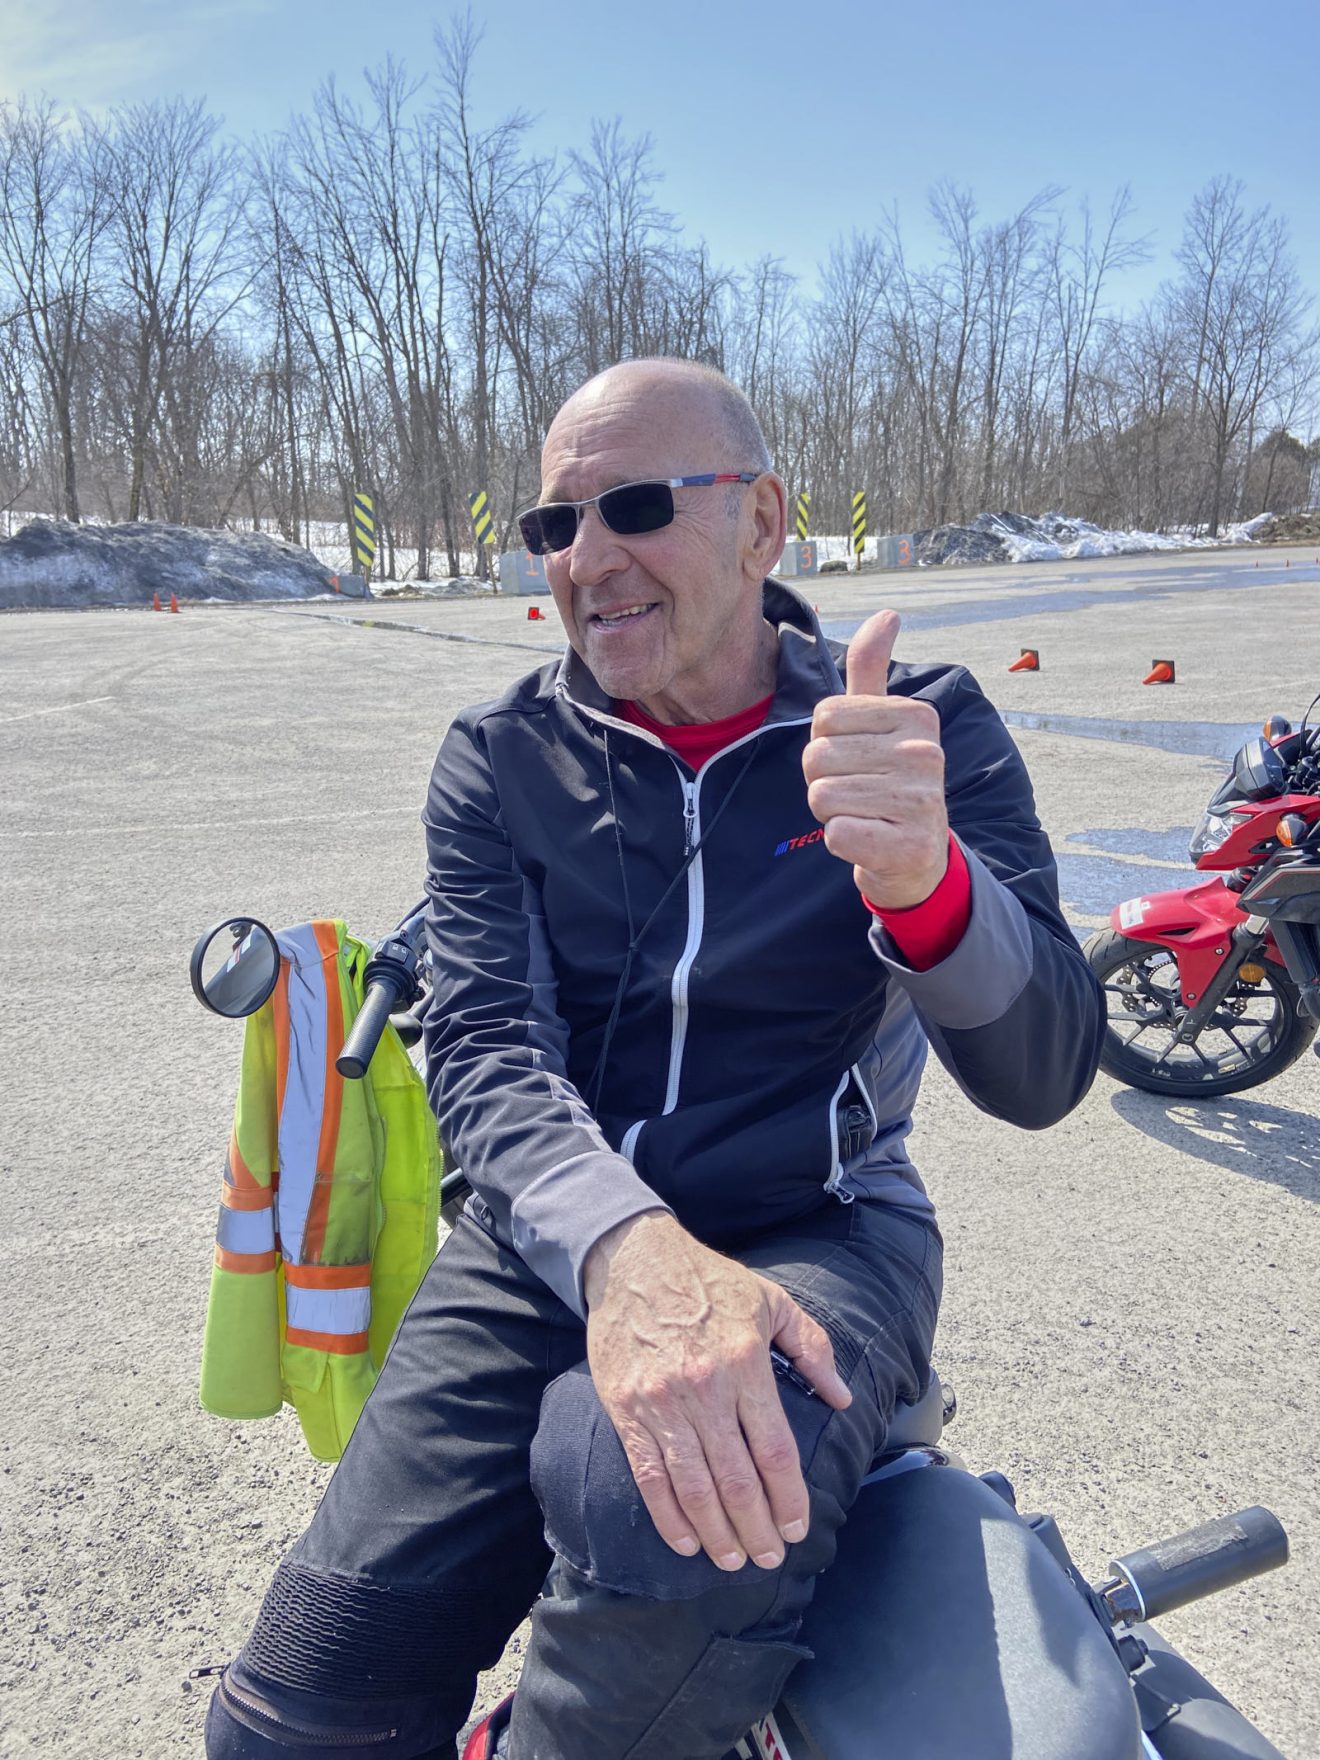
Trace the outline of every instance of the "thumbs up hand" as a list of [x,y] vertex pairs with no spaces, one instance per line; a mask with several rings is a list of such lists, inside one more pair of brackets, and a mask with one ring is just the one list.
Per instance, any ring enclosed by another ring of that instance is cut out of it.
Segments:
[[871,617],[854,636],[847,653],[846,696],[824,699],[815,708],[811,738],[802,756],[810,809],[824,826],[827,849],[854,866],[854,880],[864,896],[880,909],[904,910],[927,900],[943,878],[948,862],[948,824],[944,793],[944,764],[938,715],[932,706],[916,699],[887,695],[888,669],[900,622],[897,612],[884,610]]

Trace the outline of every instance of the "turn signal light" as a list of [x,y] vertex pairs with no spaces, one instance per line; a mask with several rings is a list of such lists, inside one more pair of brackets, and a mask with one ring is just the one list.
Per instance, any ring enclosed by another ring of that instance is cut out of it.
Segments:
[[1300,814],[1286,814],[1276,824],[1276,837],[1285,847],[1294,848],[1306,837],[1309,828],[1306,820]]
[[1253,985],[1257,985],[1265,981],[1266,973],[1264,967],[1254,963],[1246,963],[1238,968],[1237,978],[1241,981]]
[[1291,724],[1283,715],[1275,713],[1269,716],[1264,723],[1262,729],[1263,735],[1268,741],[1288,735],[1292,730]]

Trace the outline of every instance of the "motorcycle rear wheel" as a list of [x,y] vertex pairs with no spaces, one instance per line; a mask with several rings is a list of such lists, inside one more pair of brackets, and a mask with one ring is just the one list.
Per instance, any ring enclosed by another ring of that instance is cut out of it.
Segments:
[[1082,950],[1104,988],[1108,1019],[1099,1066],[1113,1078],[1148,1092],[1180,1097],[1207,1098],[1243,1091],[1276,1077],[1304,1053],[1317,1032],[1317,1022],[1298,1012],[1298,989],[1286,972],[1272,961],[1260,961],[1265,976],[1258,984],[1237,980],[1198,1037],[1184,1045],[1175,1044],[1176,1034],[1186,1011],[1181,999],[1176,958],[1167,949],[1108,930],[1091,935]]

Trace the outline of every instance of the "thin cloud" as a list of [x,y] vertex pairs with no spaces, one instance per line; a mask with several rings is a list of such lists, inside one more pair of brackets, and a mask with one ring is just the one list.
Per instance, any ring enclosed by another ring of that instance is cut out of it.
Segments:
[[9,0],[3,25],[3,52],[0,56],[0,100],[45,94],[65,106],[102,110],[118,102],[161,93],[161,82],[174,77],[191,87],[204,75],[217,38],[272,13],[274,0],[194,0],[190,5],[174,0],[133,0],[113,10],[101,0],[49,0],[44,7],[21,7],[20,0]]

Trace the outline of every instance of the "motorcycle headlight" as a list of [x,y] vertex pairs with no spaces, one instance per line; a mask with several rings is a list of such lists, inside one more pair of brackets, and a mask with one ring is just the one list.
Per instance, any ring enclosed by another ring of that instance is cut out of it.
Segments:
[[1208,811],[1203,815],[1190,840],[1188,853],[1194,865],[1204,856],[1219,848],[1235,827],[1235,820],[1230,816]]

